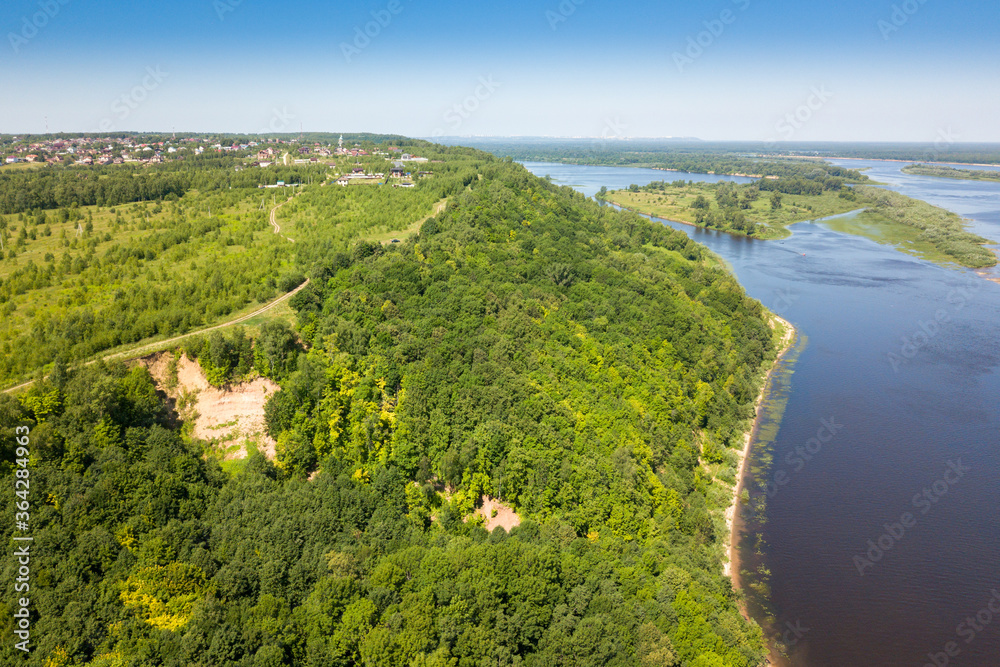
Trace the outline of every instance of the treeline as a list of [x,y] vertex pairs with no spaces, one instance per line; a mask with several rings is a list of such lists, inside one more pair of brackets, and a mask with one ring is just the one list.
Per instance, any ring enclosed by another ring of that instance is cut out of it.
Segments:
[[[739,615],[736,592],[722,575],[711,469],[732,481],[734,453],[752,413],[761,370],[774,356],[772,335],[762,308],[700,247],[683,234],[597,205],[569,189],[555,187],[508,162],[479,158],[478,173],[413,240],[388,246],[366,243],[326,258],[294,301],[301,336],[309,345],[267,406],[267,425],[280,444],[276,467],[256,454],[231,478],[176,435],[146,370],[96,366],[69,373],[62,367],[17,400],[0,396],[0,447],[12,447],[14,425],[31,427],[33,509],[33,654],[16,658],[28,665],[396,665],[447,666],[500,664],[621,666],[752,667],[764,662],[761,630]],[[520,526],[488,532],[470,514],[485,493],[498,497],[518,510]],[[235,335],[208,340],[196,353],[217,368],[247,367],[246,345]],[[0,656],[14,661],[12,601],[0,601]],[[0,459],[10,482],[12,456]],[[13,483],[0,492],[12,503]]]
[[0,171],[0,214],[11,214],[29,211],[93,205],[107,207],[142,201],[173,200],[182,197],[191,189],[209,191],[233,188],[254,188],[260,185],[272,185],[280,181],[295,183],[322,179],[328,173],[325,165],[309,167],[286,167],[274,165],[266,169],[250,168],[237,172],[233,165],[243,163],[230,158],[216,158],[189,165],[186,160],[164,165],[145,167],[122,165],[99,167],[51,167],[27,171]]
[[819,195],[826,191],[840,192],[844,187],[845,179],[840,176],[832,175],[828,170],[815,169],[804,175],[759,180],[753,185],[760,190],[767,192],[776,192],[797,195]]
[[[744,175],[754,177],[776,177],[782,181],[791,182],[796,181],[803,182],[832,181],[841,184],[845,182],[856,183],[868,181],[868,177],[860,172],[823,162],[798,160],[778,161],[745,158],[737,156],[699,156],[669,155],[657,159],[658,165],[664,168],[695,173],[710,173],[726,175]],[[838,189],[835,187],[828,187],[825,189]]]
[[38,170],[10,172],[0,170],[0,213],[9,214],[39,209],[51,209],[87,205],[110,206],[139,201],[162,199],[169,196],[179,197],[184,195],[190,187],[190,179],[180,174],[143,173],[131,168],[106,168],[95,171],[66,167],[49,167]]
[[691,173],[764,177],[769,176],[793,179],[807,178],[816,171],[823,172],[823,178],[838,178],[843,182],[860,183],[870,179],[860,171],[840,167],[820,160],[774,159],[767,156],[755,156],[743,151],[734,152],[724,147],[712,148],[704,145],[652,146],[637,146],[626,149],[595,140],[587,143],[553,144],[517,144],[483,145],[485,149],[520,160],[561,162],[571,164],[646,167]]
[[944,136],[934,143],[834,142],[710,142],[680,139],[671,140],[635,139],[626,141],[596,138],[588,140],[472,139],[461,139],[465,143],[501,156],[509,156],[519,160],[534,160],[590,164],[611,164],[635,166],[652,166],[647,156],[661,154],[714,156],[725,159],[733,156],[765,161],[781,162],[789,158],[818,160],[840,158],[918,162],[945,162],[979,164],[1000,164],[1000,143],[957,143]]
[[275,320],[266,320],[261,325],[257,338],[251,338],[241,326],[227,331],[215,331],[206,336],[193,336],[184,341],[182,348],[189,359],[197,360],[208,382],[213,386],[222,387],[259,376],[268,377],[278,381],[283,380],[296,368],[298,355],[302,351],[295,334],[286,322]]
[[894,160],[912,162],[942,162],[980,164],[1000,164],[1000,143],[957,143],[942,135],[940,141],[933,143],[837,143],[807,144],[773,152],[777,154],[794,155],[812,155],[828,159],[836,157],[875,160]]

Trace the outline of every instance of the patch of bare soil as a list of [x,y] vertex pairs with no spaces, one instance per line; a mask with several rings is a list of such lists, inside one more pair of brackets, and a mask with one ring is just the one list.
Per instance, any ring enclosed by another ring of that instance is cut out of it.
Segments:
[[176,381],[171,376],[172,352],[162,352],[136,360],[150,371],[159,389],[168,396],[169,407],[176,411],[181,420],[194,422],[192,434],[195,438],[216,443],[224,452],[224,460],[245,459],[248,454],[247,444],[252,443],[271,460],[276,459],[276,442],[266,434],[264,407],[269,397],[281,388],[269,379],[261,378],[220,389],[210,386],[197,362],[182,354],[176,365]]
[[486,495],[482,495],[482,506],[476,510],[476,514],[484,517],[484,527],[491,532],[498,527],[502,527],[508,532],[514,527],[520,525],[521,520],[511,507],[505,505],[501,502]]

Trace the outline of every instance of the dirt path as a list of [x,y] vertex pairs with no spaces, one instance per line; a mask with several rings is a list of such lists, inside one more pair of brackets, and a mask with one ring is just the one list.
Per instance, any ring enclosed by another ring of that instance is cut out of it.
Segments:
[[379,242],[385,245],[391,244],[393,238],[404,238],[418,232],[424,222],[444,211],[447,205],[449,197],[445,197],[440,200],[434,205],[433,212],[427,215],[411,224],[405,229],[379,233],[375,233],[360,237],[363,240]]
[[276,214],[279,208],[281,208],[287,201],[283,202],[274,207],[270,212],[270,223],[274,228],[274,234],[280,234],[280,227],[277,222],[276,218]]
[[[290,197],[285,201],[273,207],[270,213],[269,219],[270,223],[274,229],[274,234],[280,234],[281,228],[278,223],[276,215],[278,210],[287,203],[292,200],[293,197],[301,194],[303,190],[300,189],[296,194]],[[288,237],[284,237],[291,243],[295,243],[295,240]]]
[[[268,311],[288,300],[307,286],[310,282],[308,278],[304,283],[295,289],[252,312],[229,321],[168,339],[151,343],[138,348],[105,356],[100,359],[106,361],[120,358],[129,359],[141,357],[151,352],[154,348],[175,343],[184,339],[239,324]],[[12,393],[30,387],[36,381],[32,380],[7,389],[1,393]],[[94,364],[99,360],[94,360],[84,363],[85,367]]]

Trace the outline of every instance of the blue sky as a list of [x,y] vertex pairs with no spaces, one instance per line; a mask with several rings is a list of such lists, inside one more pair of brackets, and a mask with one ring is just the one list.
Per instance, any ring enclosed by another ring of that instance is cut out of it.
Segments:
[[0,133],[38,132],[50,131],[149,130],[236,131],[374,131],[414,135],[692,136],[710,140],[876,140],[932,142],[945,135],[956,141],[1000,141],[1000,52],[995,43],[1000,27],[1000,2],[992,1],[876,0],[812,3],[753,0],[718,0],[700,3],[555,0],[531,2],[449,3],[420,0],[279,3],[262,0],[197,0],[110,2],[79,0],[6,0],[0,10]]

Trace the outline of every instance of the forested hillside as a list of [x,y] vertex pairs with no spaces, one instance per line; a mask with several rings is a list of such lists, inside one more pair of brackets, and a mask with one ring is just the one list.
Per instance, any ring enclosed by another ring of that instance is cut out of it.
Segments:
[[[775,356],[767,314],[708,253],[681,233],[612,210],[531,175],[516,163],[471,153],[450,176],[453,186],[413,196],[449,196],[446,210],[425,222],[417,235],[396,244],[316,240],[300,251],[312,281],[293,301],[304,352],[282,358],[281,389],[267,404],[268,428],[279,443],[275,464],[256,454],[235,475],[224,472],[165,410],[147,370],[102,364],[57,374],[16,398],[0,395],[0,447],[4,448],[4,502],[13,505],[14,426],[31,428],[33,653],[26,658],[13,649],[14,610],[8,595],[0,605],[3,664],[184,666],[373,665],[455,666],[532,665],[751,667],[764,663],[761,630],[739,615],[738,596],[721,572],[718,481],[733,481],[733,465],[764,370]],[[295,226],[363,225],[343,191],[325,187],[289,203]],[[487,532],[472,512],[485,495],[497,497],[519,513],[520,526]]]

